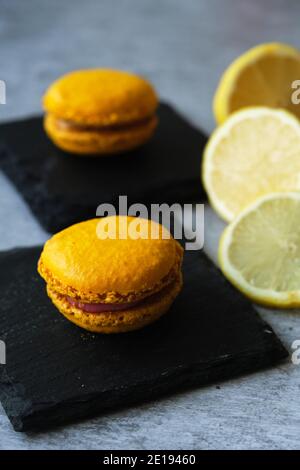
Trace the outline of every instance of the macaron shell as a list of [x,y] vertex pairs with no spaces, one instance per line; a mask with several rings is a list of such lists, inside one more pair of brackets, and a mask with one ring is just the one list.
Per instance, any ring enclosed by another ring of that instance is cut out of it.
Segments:
[[59,294],[73,298],[75,301],[79,301],[85,303],[93,303],[120,304],[136,302],[152,295],[155,293],[160,291],[175,280],[181,267],[181,257],[178,256],[178,261],[168,274],[159,282],[150,288],[141,289],[137,291],[130,291],[126,293],[120,294],[120,292],[114,291],[110,291],[99,293],[88,291],[83,291],[75,289],[69,285],[63,284],[56,278],[54,278],[49,270],[47,270],[43,264],[42,260],[39,260],[38,267],[38,272],[44,279],[51,290],[55,290]]
[[131,309],[117,312],[97,314],[92,314],[84,312],[72,306],[63,298],[53,291],[47,288],[48,295],[57,308],[69,321],[86,330],[97,333],[118,333],[127,332],[139,329],[155,321],[167,312],[182,288],[182,274],[180,272],[176,281],[155,295],[148,299],[144,300],[142,304]]
[[[119,217],[108,217],[104,219],[94,219],[74,225],[53,236],[45,245],[39,261],[39,272],[50,286],[61,293],[89,302],[130,302],[149,295],[172,281],[180,270],[183,254],[183,250],[179,243],[169,235],[169,239],[115,238],[116,233],[109,233],[116,225],[118,230],[117,238],[123,229],[128,230],[132,221],[143,232],[156,229],[159,238],[168,232],[155,222],[139,218],[121,216]],[[106,239],[100,239],[105,232]]]
[[128,124],[152,116],[157,108],[158,100],[154,89],[148,81],[136,75],[127,72],[109,69],[86,69],[72,72],[61,77],[50,86],[43,99],[44,109],[59,118],[79,124],[109,126],[117,124]]
[[106,155],[128,151],[140,146],[147,142],[153,134],[157,125],[157,118],[155,115],[148,120],[144,121],[140,124],[133,125],[126,127],[116,129],[92,130],[81,131],[69,128],[61,128],[57,123],[57,118],[51,114],[47,114],[44,119],[44,127],[46,132],[50,138],[58,147],[65,151],[82,155]]

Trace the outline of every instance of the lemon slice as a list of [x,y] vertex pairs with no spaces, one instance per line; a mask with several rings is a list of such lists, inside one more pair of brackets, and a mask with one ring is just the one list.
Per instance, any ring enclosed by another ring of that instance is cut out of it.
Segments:
[[226,122],[214,131],[206,146],[204,153],[202,175],[204,185],[212,205],[222,218],[228,221],[232,220],[246,207],[259,197],[272,192],[293,191],[300,190],[300,121],[293,115],[284,110],[276,110],[271,108],[257,107],[255,108],[246,108],[231,115]]
[[235,60],[226,70],[221,79],[214,98],[213,107],[216,120],[219,124],[225,121],[231,113],[244,107],[255,106],[264,106],[285,108],[300,117],[300,106],[292,103],[292,96],[294,92],[298,93],[292,86],[293,82],[300,79],[300,51],[288,45],[279,43],[270,43],[266,44],[262,44],[251,49]]
[[224,231],[219,246],[219,261],[224,274],[237,288],[254,301],[261,304],[283,308],[300,307],[300,193],[290,193],[276,193],[261,198],[242,212]]

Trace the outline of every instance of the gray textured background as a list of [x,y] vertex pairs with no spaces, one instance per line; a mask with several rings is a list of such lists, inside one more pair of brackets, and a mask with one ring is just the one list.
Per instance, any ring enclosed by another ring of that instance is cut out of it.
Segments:
[[[40,112],[40,97],[51,81],[61,74],[75,68],[105,66],[129,69],[146,75],[152,80],[162,97],[168,100],[197,125],[210,132],[214,126],[211,108],[212,97],[221,72],[233,58],[256,43],[275,40],[300,46],[300,2],[296,0],[212,0],[208,1],[192,0],[48,0],[0,0],[0,78],[7,82],[7,104],[0,106],[0,119],[3,121]],[[284,365],[261,373],[220,384],[220,389],[215,386],[174,396],[157,402],[119,412],[54,431],[37,435],[16,434],[0,407],[0,449],[196,449],[299,449],[300,402],[299,398],[300,368],[287,361]],[[0,173],[0,249],[43,242],[48,236],[40,228],[19,196],[4,177]],[[261,310],[263,317],[273,326],[289,349],[293,340],[300,338],[300,314]],[[223,225],[207,206],[206,211],[206,235],[205,248],[215,258],[218,237]]]

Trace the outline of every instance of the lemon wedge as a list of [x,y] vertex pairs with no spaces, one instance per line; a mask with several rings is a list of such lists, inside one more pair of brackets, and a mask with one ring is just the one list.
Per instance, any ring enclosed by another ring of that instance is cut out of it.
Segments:
[[293,92],[297,93],[296,99],[299,98],[299,93],[292,87],[294,82],[297,89],[296,80],[300,80],[300,51],[297,49],[288,45],[280,43],[268,43],[259,45],[251,49],[236,59],[225,71],[221,79],[214,97],[213,108],[215,117],[218,124],[223,123],[231,113],[245,107],[254,106],[265,106],[279,108],[285,108],[300,118],[300,106],[292,100]]

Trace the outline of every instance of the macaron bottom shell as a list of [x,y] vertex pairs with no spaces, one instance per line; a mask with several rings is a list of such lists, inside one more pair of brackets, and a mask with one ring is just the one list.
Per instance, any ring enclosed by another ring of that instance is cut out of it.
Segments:
[[88,313],[71,305],[68,301],[66,297],[52,290],[47,285],[47,293],[53,303],[57,308],[69,321],[86,330],[97,333],[104,333],[106,334],[127,332],[140,329],[147,325],[152,323],[158,319],[167,312],[182,288],[183,281],[181,272],[178,272],[178,278],[159,292],[145,299],[140,303],[134,307],[129,309],[112,312],[94,313]]
[[60,120],[51,114],[46,114],[44,121],[44,129],[49,137],[58,147],[67,152],[82,155],[99,156],[120,153],[131,150],[140,146],[147,142],[152,136],[157,126],[158,118],[154,115],[142,121],[127,125],[115,127],[106,127],[84,128],[80,129],[75,124],[73,127],[71,121],[69,126],[60,126]]

